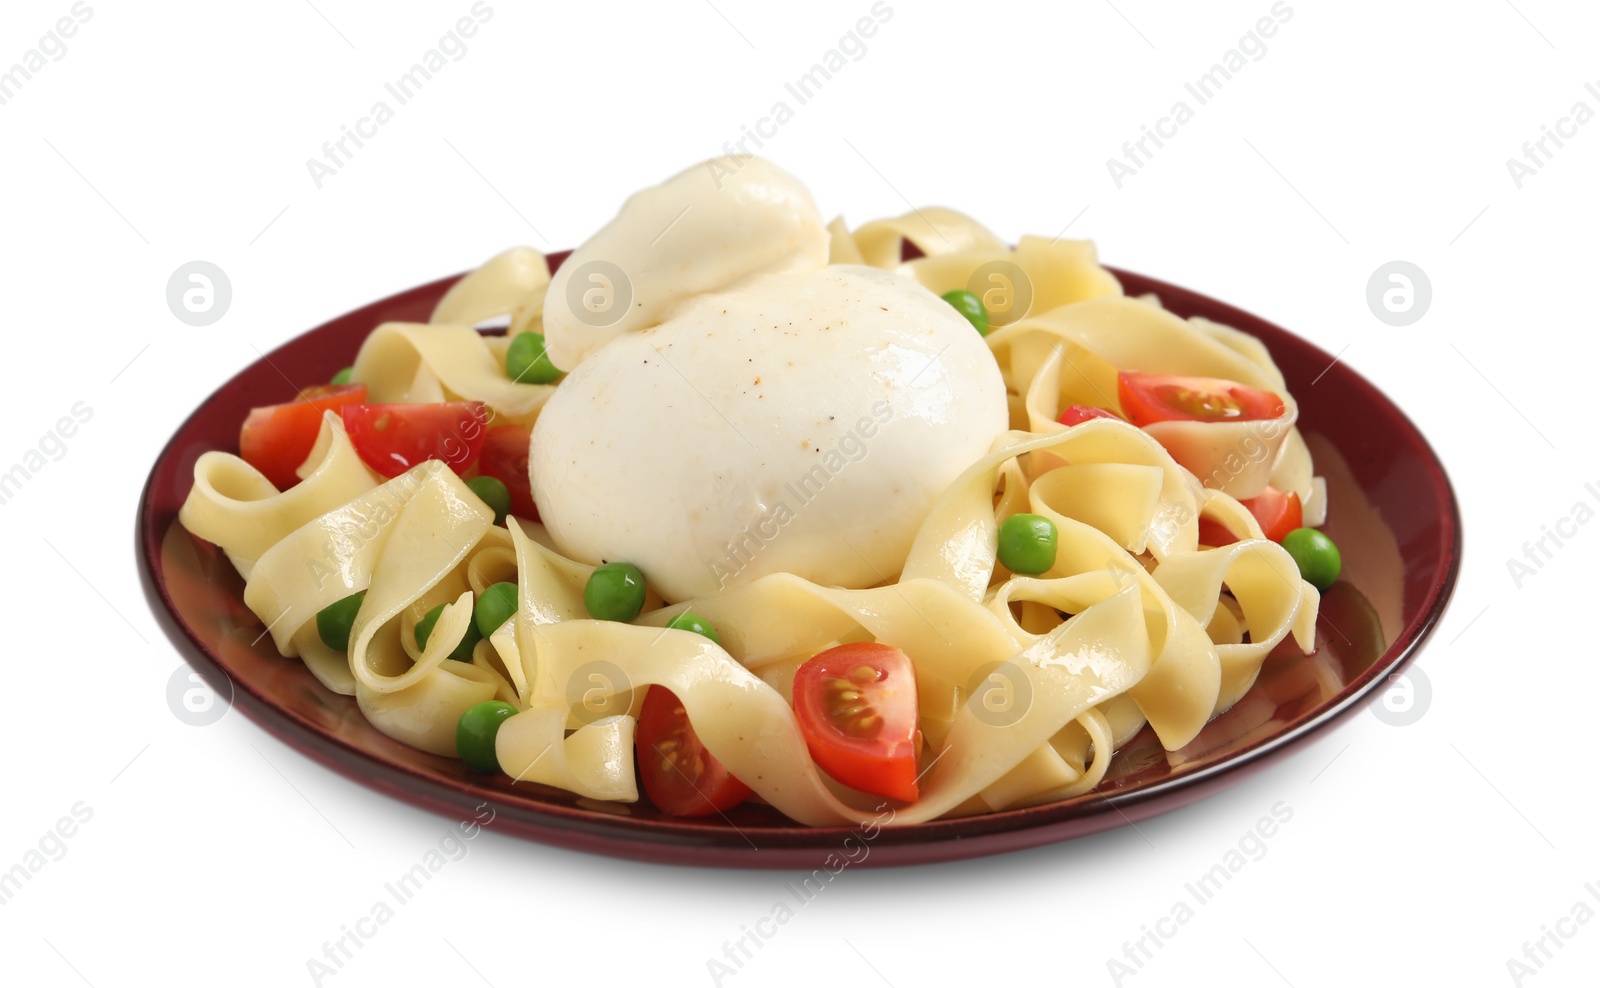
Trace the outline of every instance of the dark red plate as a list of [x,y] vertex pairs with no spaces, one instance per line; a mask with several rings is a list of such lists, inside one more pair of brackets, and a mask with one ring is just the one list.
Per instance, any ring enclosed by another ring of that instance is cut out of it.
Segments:
[[[1252,333],[1266,343],[1300,405],[1300,422],[1331,491],[1328,532],[1343,550],[1345,575],[1324,597],[1316,653],[1308,658],[1285,646],[1269,657],[1253,690],[1184,749],[1166,753],[1147,729],[1119,751],[1099,791],[1056,804],[881,830],[862,864],[909,864],[980,856],[1084,836],[1169,811],[1230,785],[1363,708],[1436,628],[1455,586],[1461,554],[1460,516],[1441,461],[1408,418],[1371,384],[1315,346],[1259,318],[1190,291],[1128,272],[1116,271],[1129,294],[1155,293],[1177,315],[1206,317]],[[850,829],[797,827],[769,808],[745,804],[723,821],[667,819],[648,805],[598,804],[556,789],[469,773],[461,762],[412,750],[369,727],[352,699],[326,692],[299,661],[279,657],[259,620],[241,603],[242,582],[218,549],[191,536],[175,523],[198,457],[208,450],[236,450],[239,427],[250,407],[291,400],[299,387],[326,381],[352,359],[369,330],[384,321],[425,321],[455,276],[420,286],[346,314],[279,347],[222,385],[182,424],[155,462],[138,509],[137,538],[142,580],[152,610],[174,644],[210,683],[263,728],[317,761],[383,793],[448,816],[464,818],[485,801],[496,809],[494,829],[585,851],[664,862],[747,867],[814,868],[842,847]]]

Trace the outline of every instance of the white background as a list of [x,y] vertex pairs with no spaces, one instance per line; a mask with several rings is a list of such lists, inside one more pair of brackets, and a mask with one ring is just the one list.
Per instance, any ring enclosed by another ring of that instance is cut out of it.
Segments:
[[[1600,83],[1600,17],[1593,5],[1540,0],[1407,3],[1291,1],[1293,20],[1120,191],[1105,167],[1270,9],[1271,1],[924,5],[892,0],[893,17],[765,149],[853,223],[931,203],[960,207],[1012,239],[1026,232],[1094,237],[1107,261],[1203,290],[1294,329],[1370,377],[1415,418],[1449,464],[1465,514],[1469,559],[1451,611],[1421,660],[1433,701],[1417,724],[1393,728],[1369,713],[1223,794],[1138,827],[1025,853],[936,867],[847,871],[724,984],[827,984],[1116,983],[1107,966],[1280,800],[1294,815],[1254,861],[1124,985],[1515,984],[1506,962],[1571,911],[1600,873],[1591,820],[1595,667],[1591,525],[1517,588],[1505,564],[1599,483],[1592,433],[1599,121],[1585,126],[1519,191],[1505,163]],[[0,263],[7,355],[0,470],[10,468],[79,400],[94,417],[0,512],[7,600],[0,871],[18,862],[80,800],[94,815],[0,913],[6,984],[312,984],[306,966],[453,825],[352,783],[295,754],[234,712],[208,728],[187,727],[169,711],[165,688],[180,660],[145,608],[132,555],[135,500],[154,456],[183,416],[220,382],[279,343],[355,305],[472,265],[511,244],[572,247],[611,216],[624,195],[721,149],[869,12],[870,0],[527,5],[491,0],[493,19],[320,191],[304,164],[470,10],[470,0],[118,4],[92,0],[93,18],[0,111]],[[705,961],[771,909],[792,874],[659,867],[584,855],[484,833],[326,984],[712,983]],[[169,274],[194,258],[221,265],[234,286],[231,310],[205,329],[180,324],[163,297]],[[1366,308],[1368,275],[1399,257],[1431,276],[1433,305],[1412,327],[1384,326]],[[9,0],[0,11],[0,71],[39,42],[71,0]],[[1527,985],[1588,984],[1600,963],[1600,921],[1579,926]]]

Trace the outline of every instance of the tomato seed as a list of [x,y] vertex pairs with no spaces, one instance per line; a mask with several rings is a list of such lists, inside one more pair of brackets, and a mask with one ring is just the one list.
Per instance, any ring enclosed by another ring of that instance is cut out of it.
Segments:
[[876,681],[880,677],[878,670],[866,665],[859,665],[850,670],[849,675],[850,680],[858,684],[864,684]]

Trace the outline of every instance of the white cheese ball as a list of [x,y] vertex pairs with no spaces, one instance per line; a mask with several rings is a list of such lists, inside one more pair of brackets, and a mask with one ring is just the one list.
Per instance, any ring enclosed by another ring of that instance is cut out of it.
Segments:
[[563,382],[541,412],[531,439],[530,475],[543,521],[562,552],[583,562],[631,561],[669,601],[712,594],[772,573],[789,572],[824,585],[862,588],[894,579],[932,502],[1008,428],[1007,394],[993,356],[972,325],[944,301],[910,279],[870,267],[832,266],[756,277],[724,293],[703,296],[657,327],[618,336],[583,361]]
[[543,328],[551,361],[568,372],[615,337],[664,321],[696,295],[724,289],[753,275],[824,267],[828,257],[829,234],[810,194],[798,180],[763,158],[716,158],[690,168],[627,199],[613,220],[572,253],[557,271],[544,297]]

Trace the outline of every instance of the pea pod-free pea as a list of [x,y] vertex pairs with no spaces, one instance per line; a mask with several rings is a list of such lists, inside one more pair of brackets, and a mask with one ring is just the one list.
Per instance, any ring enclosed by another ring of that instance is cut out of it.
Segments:
[[1287,533],[1281,543],[1295,561],[1304,579],[1320,591],[1327,591],[1338,578],[1342,567],[1342,557],[1335,543],[1327,536],[1316,529],[1303,527]]
[[506,371],[513,381],[531,384],[550,384],[562,376],[548,356],[545,339],[541,333],[523,332],[514,337],[507,350]]
[[347,651],[353,623],[364,599],[365,591],[359,591],[329,605],[318,612],[316,620],[319,637],[328,647],[341,651]]
[[947,302],[971,322],[980,334],[986,336],[990,328],[990,322],[987,310],[981,299],[971,291],[963,290],[953,290],[940,297]]
[[466,481],[466,485],[488,506],[495,512],[495,524],[503,524],[507,515],[511,509],[511,498],[509,489],[505,483],[494,477],[485,475],[471,478]]
[[1056,527],[1050,519],[1034,514],[1017,514],[1006,519],[1000,526],[998,540],[998,554],[1000,563],[1015,574],[1036,575],[1048,571],[1055,563],[1058,535]]
[[[447,658],[470,663],[475,645],[482,638],[474,621],[469,620],[465,633]],[[433,629],[445,605],[441,604],[432,608],[414,628],[414,637],[419,649],[425,650]]]
[[474,622],[477,630],[484,638],[488,638],[516,613],[518,605],[518,587],[516,583],[508,582],[499,582],[485,588],[478,598],[474,608]]
[[517,712],[515,707],[504,701],[486,701],[468,708],[459,719],[456,732],[457,755],[474,771],[487,774],[501,771],[495,747],[496,736],[502,723]]
[[584,592],[585,606],[594,619],[628,622],[636,618],[642,609],[645,598],[645,582],[642,572],[631,563],[611,562],[596,568],[587,581]]
[[721,642],[714,627],[701,616],[689,611],[685,611],[674,617],[667,623],[666,627],[693,632],[702,635],[720,646]]

